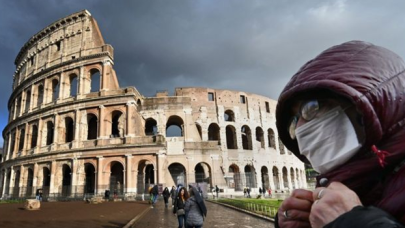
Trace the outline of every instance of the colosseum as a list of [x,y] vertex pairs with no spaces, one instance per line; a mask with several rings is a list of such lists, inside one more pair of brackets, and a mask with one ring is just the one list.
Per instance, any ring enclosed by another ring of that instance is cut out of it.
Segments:
[[86,9],[56,21],[34,35],[22,47],[15,60],[16,69],[14,74],[13,91],[8,101],[9,121],[3,132],[4,144],[0,159],[0,192],[2,198],[33,197],[37,189],[42,189],[44,197],[81,197],[85,194],[92,195],[103,195],[106,190],[115,191],[122,197],[133,197],[144,192],[150,185],[169,186],[180,184],[197,184],[206,192],[216,185],[226,194],[240,194],[244,188],[249,187],[255,192],[262,188],[284,191],[307,186],[304,164],[288,151],[279,139],[276,131],[274,114],[276,101],[259,95],[238,91],[204,88],[176,88],[173,97],[165,91],[158,91],[154,97],[145,97],[134,87],[121,88],[114,67],[113,46],[105,44],[96,21]]

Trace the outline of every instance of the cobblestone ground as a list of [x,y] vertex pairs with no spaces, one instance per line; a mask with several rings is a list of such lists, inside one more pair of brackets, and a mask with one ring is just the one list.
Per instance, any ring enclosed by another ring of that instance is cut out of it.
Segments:
[[[204,223],[204,227],[216,227],[220,228],[224,227],[239,228],[273,228],[274,224],[268,221],[243,213],[223,206],[208,202],[206,204],[208,211],[208,215]],[[170,206],[166,209],[163,202],[159,201],[156,206],[156,207],[152,209],[144,216],[133,225],[132,228],[142,228],[146,227],[161,228],[177,228],[178,226],[177,217],[172,213],[171,202],[169,201]]]

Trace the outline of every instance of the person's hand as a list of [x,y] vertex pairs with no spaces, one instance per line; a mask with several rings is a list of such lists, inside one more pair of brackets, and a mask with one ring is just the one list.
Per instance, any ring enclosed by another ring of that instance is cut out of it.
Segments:
[[303,228],[310,227],[309,217],[311,209],[313,202],[313,193],[314,192],[302,189],[297,189],[292,192],[290,197],[284,200],[278,211],[278,223],[279,227],[286,228]]
[[316,228],[323,227],[333,221],[338,217],[343,214],[349,211],[354,207],[362,204],[357,194],[341,183],[339,182],[333,182],[326,188],[318,188],[313,191],[313,197],[314,203],[311,210],[310,217],[310,221],[312,228]]

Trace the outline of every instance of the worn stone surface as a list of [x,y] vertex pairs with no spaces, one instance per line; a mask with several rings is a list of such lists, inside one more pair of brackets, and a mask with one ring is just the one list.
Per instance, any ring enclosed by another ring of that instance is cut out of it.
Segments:
[[41,204],[39,200],[33,199],[28,199],[25,201],[24,208],[27,210],[39,210],[41,206]]

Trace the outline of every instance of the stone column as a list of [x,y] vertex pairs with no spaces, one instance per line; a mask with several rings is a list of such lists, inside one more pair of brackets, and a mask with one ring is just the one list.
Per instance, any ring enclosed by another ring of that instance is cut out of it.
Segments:
[[104,160],[103,156],[97,156],[97,177],[96,182],[97,180],[97,185],[96,192],[99,194],[103,193],[104,190],[106,190],[103,185],[103,169],[102,171],[103,164],[103,160]]
[[72,160],[71,165],[71,182],[72,190],[71,194],[77,193],[76,192],[77,189],[74,188],[77,186],[77,180],[78,176],[77,174],[78,162],[76,157],[75,156]]
[[25,127],[24,142],[21,154],[24,155],[26,155],[27,149],[29,147],[27,147],[29,139],[29,135],[30,136],[28,127],[29,127],[28,123],[29,122],[25,123]]
[[18,196],[22,196],[22,192],[23,194],[22,189],[23,191],[22,187],[27,185],[24,184],[26,184],[24,180],[25,180],[24,175],[24,173],[25,169],[23,165],[21,165],[20,168],[20,175],[19,184],[18,188],[19,188]]
[[101,139],[106,139],[109,137],[106,134],[106,129],[104,118],[105,120],[105,107],[104,105],[100,105],[99,108],[99,136],[97,136]]
[[126,137],[134,137],[135,135],[134,119],[133,116],[135,112],[135,102],[133,101],[131,101],[126,103],[127,121],[126,132]]
[[37,141],[37,145],[35,149],[34,154],[37,153],[39,153],[39,151],[42,146],[42,132],[43,124],[43,120],[40,118],[38,121],[38,126]]
[[83,98],[84,92],[85,85],[83,84],[85,83],[84,76],[85,76],[84,73],[84,67],[82,66],[80,66],[80,70],[78,78],[78,88],[77,95],[78,99],[79,99]]
[[134,187],[132,173],[132,161],[133,156],[131,154],[127,154],[125,155],[126,157],[126,186],[124,186],[126,190],[126,192],[132,193],[136,191],[136,189]]
[[8,140],[7,147],[5,148],[6,154],[4,160],[5,161],[10,159],[10,151],[12,135],[10,131],[8,134],[7,142]]
[[59,142],[58,143],[59,138],[58,140],[59,124],[59,116],[58,114],[54,114],[54,133],[53,138],[54,136],[53,143],[53,144],[57,145]]
[[58,99],[56,100],[61,100],[65,98],[65,93],[64,93],[66,89],[65,88],[66,85],[65,80],[65,73],[63,72],[60,73],[59,82],[59,90]]
[[287,174],[288,186],[289,190],[292,190],[292,185],[291,174],[290,169],[287,169]]
[[74,148],[78,148],[80,146],[78,145],[81,140],[80,137],[80,125],[81,115],[81,111],[78,109],[76,109],[75,112],[75,128],[74,139],[72,143],[72,147]]
[[33,167],[33,190],[35,191],[37,189],[38,173],[38,165],[36,162]]
[[104,62],[103,60],[102,72],[100,73],[101,79],[100,78],[101,82],[100,91],[103,91],[108,90],[109,74],[107,73],[111,67],[111,62],[109,60],[105,60]]
[[58,193],[58,189],[55,189],[56,185],[55,187],[55,181],[56,171],[57,171],[56,169],[57,165],[55,160],[54,159],[51,163],[51,172],[50,187],[49,192],[50,194],[54,193]]

